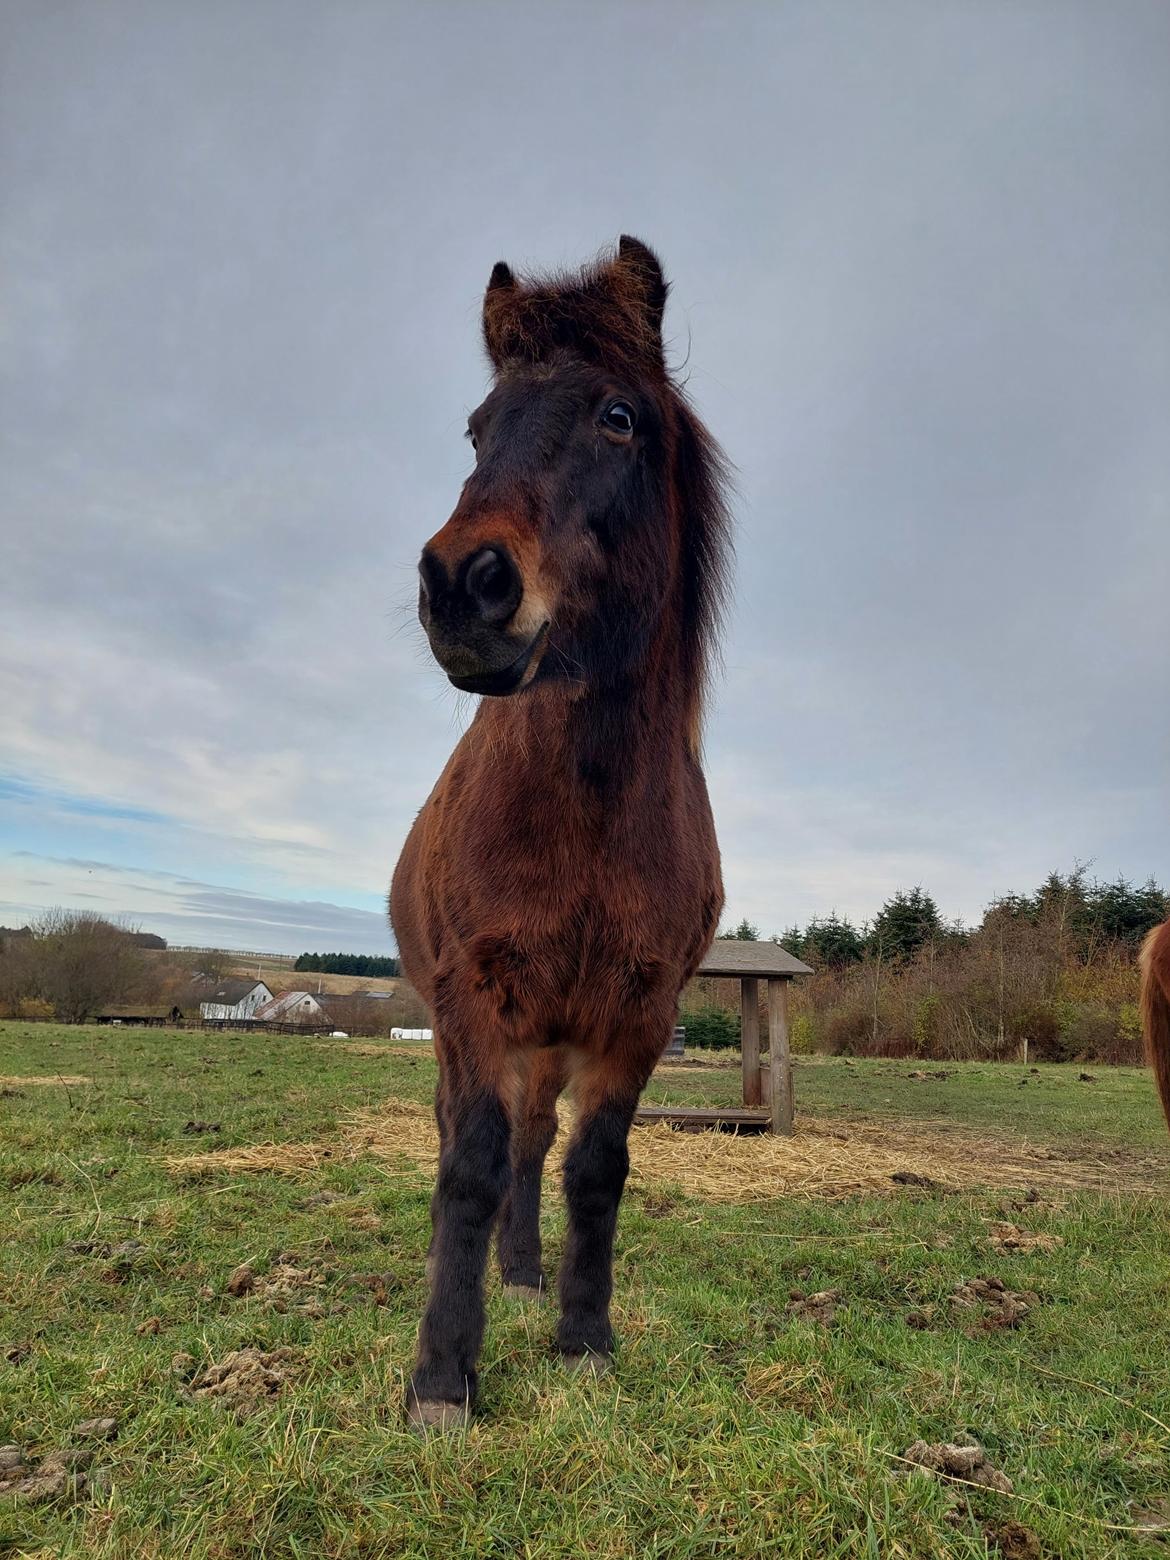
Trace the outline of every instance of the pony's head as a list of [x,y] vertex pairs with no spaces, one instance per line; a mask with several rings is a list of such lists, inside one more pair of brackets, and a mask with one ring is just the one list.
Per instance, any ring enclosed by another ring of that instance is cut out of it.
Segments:
[[661,627],[677,627],[683,680],[699,687],[723,588],[726,527],[719,452],[667,373],[661,332],[667,287],[658,259],[641,241],[623,236],[614,255],[570,278],[518,279],[502,261],[492,271],[484,301],[483,334],[494,372],[494,388],[467,421],[477,460],[450,519],[423,549],[418,612],[436,658],[456,688],[483,694],[513,694],[536,680],[562,677],[604,683],[627,679]]

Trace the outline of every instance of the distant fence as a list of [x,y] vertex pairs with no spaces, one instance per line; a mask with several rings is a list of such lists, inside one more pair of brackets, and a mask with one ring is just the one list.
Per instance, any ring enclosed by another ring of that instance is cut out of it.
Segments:
[[273,963],[277,963],[291,968],[299,955],[281,954],[252,950],[237,950],[202,946],[169,944],[169,951],[185,953],[208,954],[212,953],[226,955],[237,961],[244,962],[258,959]]
[[[198,1027],[205,1030],[251,1031],[287,1034],[330,1034],[340,1026],[329,1022],[318,1024],[296,1023],[248,1019],[213,1019],[206,1018],[198,1020]],[[175,1027],[195,1027],[194,1020],[188,1025],[181,1025]]]

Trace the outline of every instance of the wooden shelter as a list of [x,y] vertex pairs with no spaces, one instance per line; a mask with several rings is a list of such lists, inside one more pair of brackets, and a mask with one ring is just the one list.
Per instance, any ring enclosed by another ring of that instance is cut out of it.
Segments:
[[[698,977],[739,978],[740,984],[743,1107],[735,1109],[705,1109],[647,1106],[638,1109],[637,1122],[664,1122],[689,1130],[731,1128],[743,1131],[792,1135],[794,1103],[788,1016],[788,985],[795,977],[813,974],[811,968],[774,943],[719,939],[712,944],[697,973]],[[768,1064],[760,1065],[760,981],[767,981],[768,1039]]]

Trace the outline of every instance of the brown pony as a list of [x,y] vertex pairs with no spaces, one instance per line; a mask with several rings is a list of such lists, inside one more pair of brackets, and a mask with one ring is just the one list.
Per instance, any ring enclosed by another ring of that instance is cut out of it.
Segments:
[[658,260],[642,242],[623,236],[614,255],[572,277],[518,280],[503,262],[491,271],[482,322],[495,385],[468,422],[476,462],[451,517],[422,550],[419,614],[435,657],[456,688],[486,696],[412,828],[394,875],[389,905],[404,970],[432,1010],[440,1075],[436,1104],[441,1143],[428,1268],[431,1288],[406,1406],[415,1426],[462,1424],[473,1403],[484,1322],[483,1274],[494,1224],[505,1293],[517,1299],[544,1292],[539,1230],[540,1175],[557,1128],[556,1099],[567,1085],[576,1097],[576,1125],[563,1167],[569,1231],[559,1274],[558,1349],[568,1365],[603,1370],[611,1355],[612,1253],[618,1206],[628,1169],[627,1136],[639,1096],[671,1034],[679,995],[711,941],[723,903],[719,858],[699,752],[703,688],[725,588],[728,536],[721,455],[666,368],[661,331],[667,288]]
[[1170,920],[1151,931],[1145,940],[1140,957],[1142,980],[1141,1000],[1144,1036],[1148,1062],[1154,1072],[1168,1126],[1170,1126]]

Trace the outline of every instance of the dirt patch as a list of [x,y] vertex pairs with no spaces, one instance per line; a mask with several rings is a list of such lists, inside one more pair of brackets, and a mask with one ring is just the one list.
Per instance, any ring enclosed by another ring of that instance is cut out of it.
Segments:
[[367,1293],[376,1308],[389,1305],[391,1296],[401,1288],[401,1282],[393,1272],[372,1272],[354,1276],[350,1281],[352,1287]]
[[79,1075],[57,1075],[28,1076],[0,1075],[0,1089],[8,1089],[16,1091],[31,1087],[44,1086],[58,1086],[71,1087],[88,1085],[93,1082],[92,1078]]
[[1013,1223],[1005,1221],[997,1221],[992,1224],[989,1236],[989,1245],[1000,1254],[1023,1252],[1051,1252],[1063,1245],[1063,1238],[1050,1234],[1025,1231]]
[[1145,1532],[1161,1535],[1170,1535],[1170,1496],[1154,1505],[1133,1509],[1132,1520],[1135,1525]]
[[1043,1550],[1037,1535],[1023,1524],[1013,1519],[984,1523],[983,1530],[990,1549],[1005,1560],[1043,1560]]
[[301,1260],[294,1252],[279,1253],[267,1271],[258,1273],[250,1263],[241,1264],[230,1274],[225,1291],[234,1298],[253,1297],[269,1309],[284,1314],[292,1310],[318,1319],[327,1314],[318,1294],[327,1279],[310,1266],[301,1266]]
[[923,1440],[917,1440],[903,1454],[904,1460],[944,1479],[954,1479],[1008,1494],[1013,1493],[1013,1486],[1008,1477],[990,1463],[983,1448],[977,1443],[962,1445],[954,1443],[927,1443]]
[[917,1187],[921,1189],[938,1190],[939,1184],[930,1177],[917,1172],[907,1171],[897,1171],[892,1174],[890,1179],[896,1185]]
[[944,1081],[956,1075],[952,1072],[944,1069],[936,1070],[913,1070],[906,1076],[915,1081],[925,1081],[929,1080]]
[[32,1504],[70,1499],[77,1500],[106,1493],[110,1482],[107,1470],[92,1468],[94,1452],[86,1449],[67,1449],[48,1453],[39,1460],[32,1459],[16,1444],[0,1446],[0,1500],[7,1498],[19,1503]]
[[[274,1398],[293,1374],[299,1357],[294,1350],[285,1347],[265,1352],[252,1346],[229,1353],[222,1361],[205,1366],[190,1381],[190,1391],[196,1399],[215,1399],[241,1413],[249,1412],[265,1400]],[[189,1356],[175,1356],[181,1374]]]
[[221,1129],[221,1122],[210,1122],[192,1119],[187,1121],[181,1130],[183,1135],[190,1136],[200,1136],[219,1133]]
[[[630,1134],[630,1188],[674,1186],[697,1198],[716,1203],[748,1204],[795,1196],[837,1201],[861,1194],[897,1195],[909,1175],[925,1179],[940,1191],[974,1188],[1066,1187],[1156,1194],[1167,1178],[1165,1158],[1062,1152],[931,1122],[846,1121],[799,1116],[795,1137],[739,1136],[733,1133],[677,1133],[665,1124],[640,1126]],[[361,1110],[346,1120],[336,1142],[270,1143],[167,1158],[170,1171],[184,1177],[248,1173],[307,1174],[327,1164],[372,1158],[397,1164],[406,1161],[431,1176],[438,1165],[438,1135],[431,1106],[392,1097],[376,1109]],[[555,1195],[572,1117],[567,1107],[548,1164],[548,1182]]]
[[833,1289],[805,1295],[802,1290],[793,1290],[785,1311],[787,1315],[812,1322],[827,1328],[833,1321],[842,1294],[838,1289]]
[[305,1211],[316,1211],[346,1200],[346,1194],[331,1190],[323,1190],[306,1198],[300,1205],[301,1209]]
[[641,1212],[648,1217],[656,1219],[670,1217],[684,1205],[682,1200],[664,1188],[647,1186],[640,1189],[636,1201]]
[[975,1323],[975,1330],[984,1332],[1014,1329],[1040,1304],[1040,1298],[1035,1291],[1014,1292],[997,1277],[971,1279],[959,1285],[948,1297],[950,1309],[957,1317],[967,1313]]

